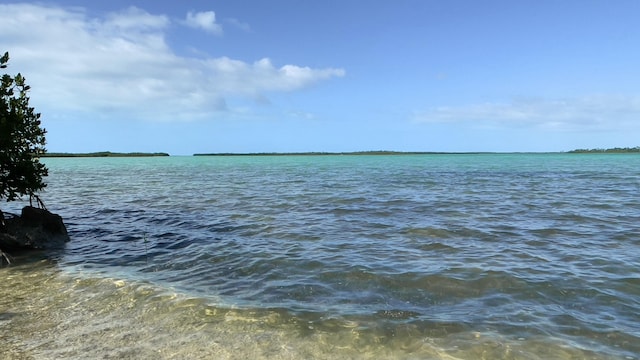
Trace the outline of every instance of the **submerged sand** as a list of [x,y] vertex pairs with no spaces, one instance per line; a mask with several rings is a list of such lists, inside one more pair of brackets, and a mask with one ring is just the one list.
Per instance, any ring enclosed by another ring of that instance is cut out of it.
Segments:
[[501,336],[470,331],[457,331],[449,335],[441,331],[435,336],[410,325],[376,329],[358,322],[336,319],[322,319],[321,323],[275,310],[246,310],[217,307],[205,301],[142,283],[131,283],[118,279],[89,277],[79,273],[64,272],[48,261],[33,263],[0,269],[0,293],[0,339],[3,359],[213,359],[481,359],[545,359],[606,358],[553,339],[521,339],[509,340]]

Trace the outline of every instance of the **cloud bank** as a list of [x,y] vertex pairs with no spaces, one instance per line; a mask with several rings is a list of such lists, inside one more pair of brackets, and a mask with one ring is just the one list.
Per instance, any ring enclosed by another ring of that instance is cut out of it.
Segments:
[[640,96],[595,95],[560,100],[540,99],[523,99],[509,102],[497,103],[486,103],[449,107],[445,106],[432,108],[415,114],[414,121],[421,123],[439,123],[472,125],[479,128],[532,128],[557,131],[593,131],[618,130],[635,127],[640,117]]
[[[177,55],[164,40],[172,25],[186,23],[181,20],[172,20],[168,16],[152,14],[135,7],[101,17],[90,17],[84,8],[67,8],[26,4],[0,4],[3,20],[0,24],[0,51],[10,51],[11,62],[7,72],[14,73],[21,72],[32,87],[32,101],[39,111],[50,113],[71,111],[102,116],[122,116],[165,121],[210,118],[227,107],[229,98],[256,98],[270,92],[295,91],[332,78],[344,76],[345,70],[337,68],[317,69],[289,64],[277,67],[267,58],[247,62],[226,57],[212,58],[192,58]],[[213,12],[187,13],[186,24],[218,35],[222,32]]]

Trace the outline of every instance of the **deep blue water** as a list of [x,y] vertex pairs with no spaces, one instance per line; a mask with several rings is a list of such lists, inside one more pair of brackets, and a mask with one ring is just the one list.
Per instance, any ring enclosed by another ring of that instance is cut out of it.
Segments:
[[[76,278],[112,278],[148,284],[199,300],[211,308],[255,312],[273,311],[303,325],[302,334],[355,327],[359,333],[373,338],[411,328],[402,336],[425,343],[449,339],[447,355],[473,359],[478,353],[458,353],[461,348],[473,347],[478,337],[464,334],[489,334],[522,347],[521,356],[500,353],[502,358],[639,358],[640,347],[640,156],[633,154],[462,154],[454,155],[350,156],[255,156],[139,158],[84,158],[44,159],[50,170],[47,190],[42,196],[49,209],[64,217],[72,239],[64,251],[55,254],[56,267]],[[397,354],[423,358],[419,348]]]

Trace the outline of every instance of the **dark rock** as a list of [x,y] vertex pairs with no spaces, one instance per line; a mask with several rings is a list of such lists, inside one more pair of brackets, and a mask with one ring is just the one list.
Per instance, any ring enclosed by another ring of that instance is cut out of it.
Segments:
[[47,210],[33,207],[31,206],[27,206],[22,209],[21,218],[25,226],[36,227],[41,226],[45,232],[55,235],[63,235],[68,237],[66,228],[60,216],[52,213]]
[[2,215],[4,226],[0,226],[0,249],[4,250],[37,249],[45,249],[60,248],[70,240],[65,226],[61,217],[46,210],[28,206],[23,208],[20,216],[6,217]]
[[4,219],[4,214],[0,209],[0,234],[2,233],[6,233],[6,227]]

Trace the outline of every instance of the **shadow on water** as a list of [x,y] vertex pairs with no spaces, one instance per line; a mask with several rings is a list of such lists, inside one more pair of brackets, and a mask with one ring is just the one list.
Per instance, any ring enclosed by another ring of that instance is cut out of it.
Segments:
[[17,267],[42,262],[47,262],[53,264],[58,264],[63,259],[65,252],[65,248],[49,249],[44,250],[40,249],[24,249],[4,251],[4,253],[10,261],[8,264],[4,258],[0,263],[0,268],[9,267]]

